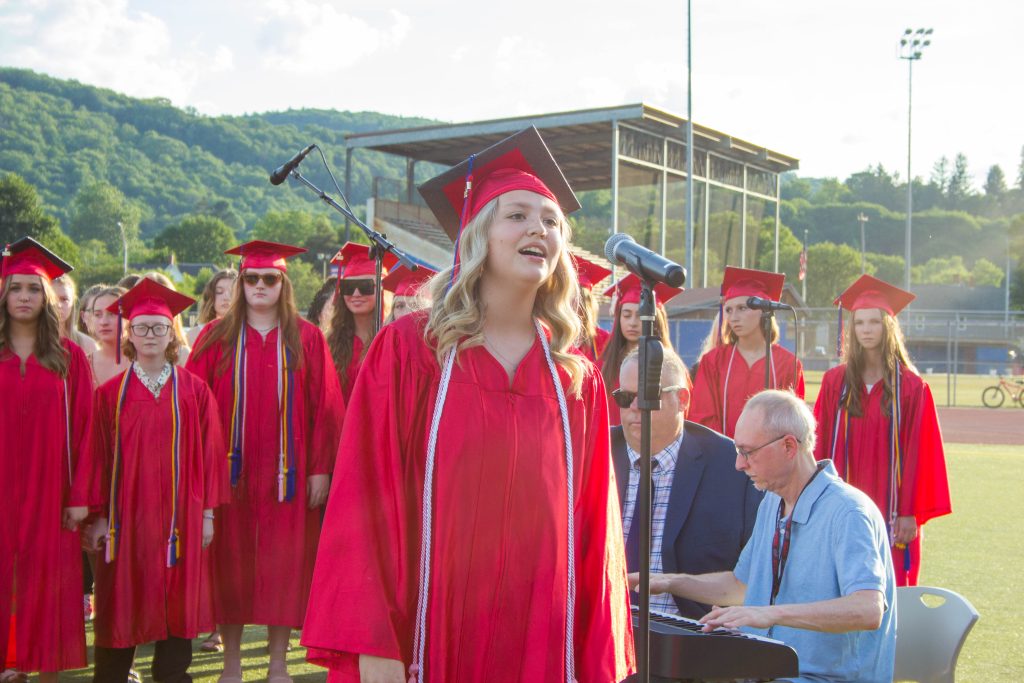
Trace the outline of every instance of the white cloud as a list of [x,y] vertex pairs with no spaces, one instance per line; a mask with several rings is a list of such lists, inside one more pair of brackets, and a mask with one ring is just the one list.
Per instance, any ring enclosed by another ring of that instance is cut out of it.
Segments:
[[0,22],[0,41],[7,45],[4,61],[9,65],[35,69],[60,77],[72,78],[140,97],[165,97],[179,104],[186,103],[203,69],[228,70],[232,68],[232,55],[226,48],[218,48],[212,58],[203,50],[177,51],[171,33],[163,20],[147,12],[130,9],[128,0],[35,0],[29,11]]
[[333,72],[349,67],[377,52],[397,47],[404,42],[411,29],[411,19],[395,9],[388,13],[390,22],[382,26],[374,26],[363,19],[340,11],[330,3],[311,0],[269,0],[263,4],[264,11],[276,18],[263,26],[264,55],[262,62],[267,68],[298,74],[309,74]]

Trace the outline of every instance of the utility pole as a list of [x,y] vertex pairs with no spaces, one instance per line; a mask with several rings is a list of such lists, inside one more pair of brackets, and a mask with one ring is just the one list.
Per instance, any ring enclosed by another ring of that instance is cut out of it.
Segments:
[[924,48],[930,45],[930,39],[933,29],[920,28],[916,29],[906,28],[900,42],[900,58],[908,61],[908,113],[907,158],[907,195],[905,239],[905,262],[904,289],[909,291],[911,287],[911,258],[912,210],[912,188],[913,178],[911,168],[912,96],[912,69],[914,61],[920,60]]
[[860,212],[857,217],[860,227],[861,253],[862,274],[866,274],[866,248],[865,229],[865,225],[870,219],[862,212]]

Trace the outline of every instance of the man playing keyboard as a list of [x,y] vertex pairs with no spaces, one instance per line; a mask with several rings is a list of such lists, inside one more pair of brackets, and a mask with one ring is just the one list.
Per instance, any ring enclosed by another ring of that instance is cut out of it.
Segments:
[[[735,628],[783,641],[798,651],[801,676],[787,680],[803,683],[826,681],[891,682],[895,652],[895,580],[884,521],[871,499],[839,479],[831,461],[814,462],[815,420],[805,403],[790,393],[772,390],[759,393],[748,402],[736,426],[736,468],[746,474],[758,489],[767,492],[759,507],[754,530],[732,571],[696,575],[667,573],[651,577],[651,593],[665,593],[716,606],[700,620],[708,631],[718,627]],[[634,587],[639,580],[634,573],[629,580]]]

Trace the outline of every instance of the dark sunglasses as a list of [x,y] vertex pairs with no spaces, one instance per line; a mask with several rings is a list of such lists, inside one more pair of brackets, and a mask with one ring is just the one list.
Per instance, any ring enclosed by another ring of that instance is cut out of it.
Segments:
[[[637,396],[637,392],[633,392],[620,389],[616,389],[611,392],[612,397],[615,402],[620,408],[625,409],[630,408]],[[678,385],[672,385],[661,389],[662,394],[671,391],[675,391],[684,387]]]
[[342,280],[339,284],[339,290],[342,295],[347,296],[351,296],[357,293],[366,296],[374,295],[376,291],[376,286],[374,280]]
[[245,284],[251,286],[257,286],[261,280],[262,280],[267,287],[273,287],[283,280],[283,276],[279,273],[266,273],[262,274],[252,273],[246,273],[241,276]]

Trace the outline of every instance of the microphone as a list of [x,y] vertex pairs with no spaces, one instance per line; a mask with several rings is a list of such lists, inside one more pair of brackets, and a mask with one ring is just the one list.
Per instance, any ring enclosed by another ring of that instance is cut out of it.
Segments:
[[607,241],[605,247],[605,256],[610,263],[622,265],[642,279],[657,281],[675,287],[681,287],[686,279],[686,272],[682,266],[665,258],[653,251],[637,244],[629,234],[623,233],[616,233]]
[[762,298],[762,297],[753,296],[748,298],[746,304],[748,308],[758,310],[767,311],[794,310],[791,305]]
[[274,170],[270,176],[270,183],[273,185],[280,185],[302,161],[317,145],[311,144],[294,156],[288,161]]

